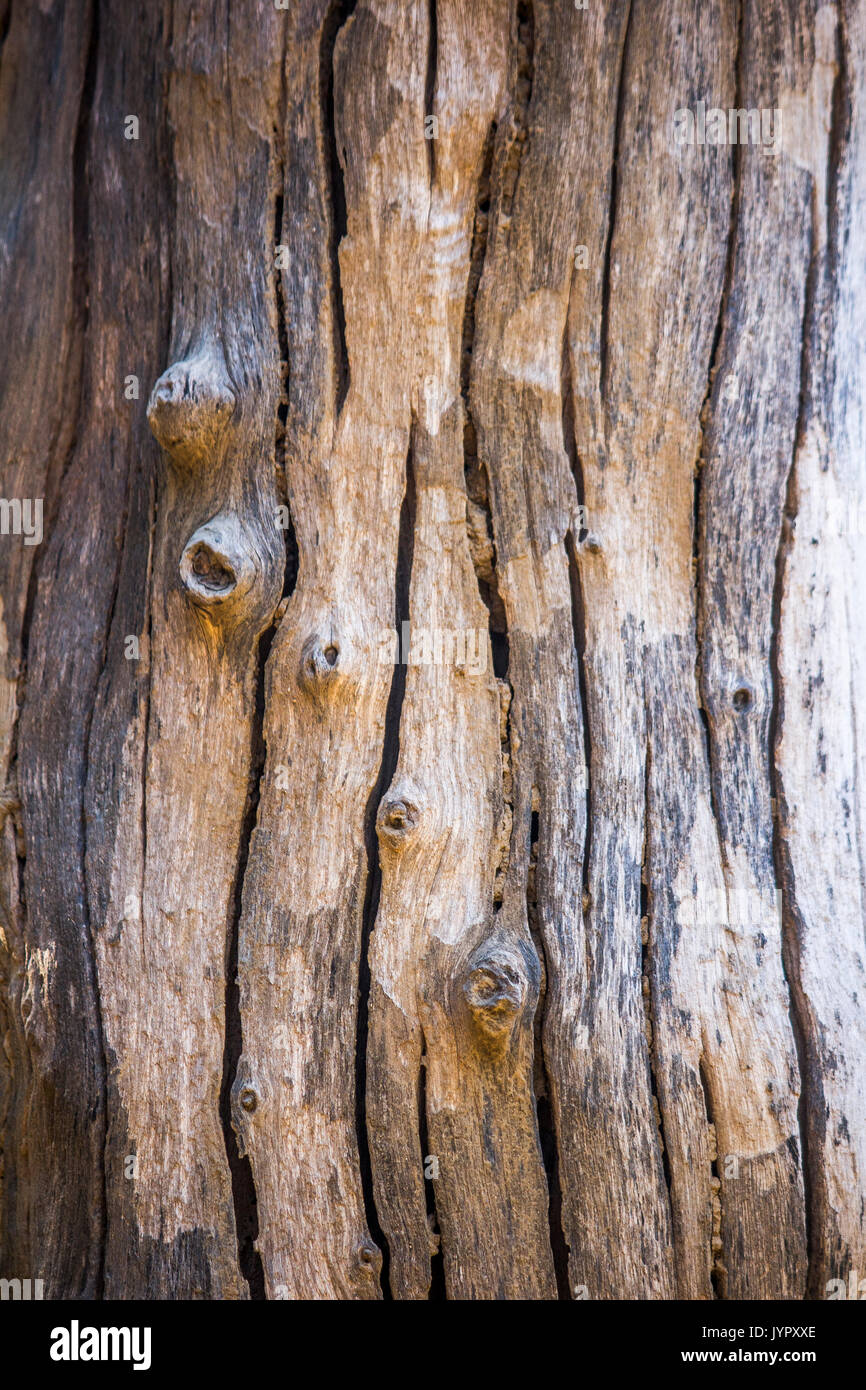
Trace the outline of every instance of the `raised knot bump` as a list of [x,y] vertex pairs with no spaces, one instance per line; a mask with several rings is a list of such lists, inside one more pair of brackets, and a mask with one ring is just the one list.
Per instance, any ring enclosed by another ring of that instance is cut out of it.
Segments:
[[416,828],[421,818],[421,808],[417,800],[404,790],[396,790],[387,794],[379,806],[376,819],[376,829],[380,844],[387,845],[397,850],[403,846]]
[[369,1238],[363,1238],[357,1249],[357,1261],[358,1269],[364,1273],[371,1273],[378,1279],[382,1263],[382,1255],[377,1245]]
[[527,982],[516,964],[499,956],[489,956],[477,962],[469,971],[463,983],[463,994],[474,1025],[483,1040],[489,1043],[502,1043],[510,1036],[514,1022],[524,1005],[527,995]]
[[222,352],[218,345],[208,344],[189,357],[174,363],[159,377],[152,390],[147,409],[148,423],[159,443],[178,464],[191,465],[214,455],[237,406],[237,399],[228,376]]
[[255,580],[256,568],[248,538],[237,516],[232,513],[221,513],[197,529],[187,542],[179,563],[180,579],[192,603],[206,611],[217,611],[230,600],[238,601],[250,590]]
[[307,639],[302,650],[300,665],[300,676],[302,681],[309,689],[317,691],[334,681],[337,676],[342,674],[339,669],[340,645],[336,638],[322,638],[318,633]]

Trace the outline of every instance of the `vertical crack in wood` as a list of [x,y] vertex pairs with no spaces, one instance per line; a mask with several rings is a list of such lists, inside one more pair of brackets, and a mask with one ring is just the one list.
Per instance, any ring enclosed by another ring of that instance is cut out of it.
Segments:
[[408,629],[410,606],[409,600],[416,516],[416,495],[411,434],[406,466],[406,484],[401,505],[394,596],[394,617],[399,646],[386,707],[382,756],[376,781],[367,803],[364,821],[367,863],[365,898],[363,909],[359,973],[355,1059],[356,1130],[365,1214],[370,1233],[382,1253],[381,1282],[383,1297],[388,1301],[392,1298],[389,1279],[390,1253],[375,1204],[369,1142],[366,1123],[367,1049],[369,1026],[369,1000],[371,980],[369,958],[370,938],[378,911],[381,888],[381,870],[376,823],[378,806],[394,775],[399,754],[400,722],[406,683],[406,665],[405,634]]
[[[573,529],[569,529],[564,537],[571,601],[571,620],[576,662],[579,705],[582,727],[584,770],[585,813],[584,848],[582,868],[582,911],[585,916],[590,905],[589,872],[592,831],[591,751],[592,747],[586,666],[586,608],[577,549],[587,533],[587,527],[582,524],[585,513],[585,486],[582,463],[577,448],[574,415],[571,362],[568,334],[568,312],[563,338],[561,373],[561,417],[563,445],[568,458],[576,489],[579,528],[576,537]],[[584,932],[585,948],[589,951],[588,935]],[[589,973],[591,963],[587,958],[586,966]]]
[[334,51],[339,32],[352,16],[358,0],[334,0],[322,26],[319,71],[319,87],[322,132],[327,145],[330,201],[329,218],[329,252],[331,264],[331,285],[335,392],[334,413],[338,418],[348,391],[350,374],[346,335],[346,325],[340,273],[339,245],[347,230],[347,215],[343,169],[336,137],[334,87]]
[[253,832],[256,828],[265,755],[263,728],[265,704],[265,667],[277,625],[273,623],[260,637],[257,650],[255,711],[251,726],[250,765],[247,799],[239,844],[233,894],[229,906],[225,979],[225,1036],[219,1110],[230,1173],[240,1271],[248,1285],[251,1299],[266,1299],[263,1263],[255,1246],[259,1232],[256,1191],[249,1155],[241,1156],[237,1135],[231,1122],[231,1095],[243,1046],[243,1038],[238,975],[239,929],[242,909],[243,889]]
[[[537,875],[540,834],[540,811],[531,811],[526,898],[527,923],[541,966],[541,982],[533,1025],[534,1067],[534,1099],[538,1132],[548,1189],[548,1223],[558,1299],[570,1301],[569,1258],[570,1248],[566,1240],[562,1223],[562,1194],[559,1170],[559,1144],[551,1097],[550,1075],[544,1050],[543,1039],[549,991],[549,965],[542,932],[538,924]],[[531,803],[535,804],[538,798],[538,789],[532,786]]]
[[0,7],[0,68],[2,68],[2,57],[11,22],[13,5],[12,0],[6,0]]
[[[286,469],[286,439],[288,412],[288,399],[290,367],[285,298],[281,269],[275,268],[275,303],[280,362],[281,391],[278,403],[275,430],[276,493],[279,504],[287,510],[288,526],[284,528],[285,562],[282,598],[288,598],[293,591],[297,580],[299,564],[298,546],[289,499]],[[278,165],[278,189],[275,199],[275,245],[281,245],[284,207],[283,183],[285,172],[285,160],[281,144]],[[285,83],[285,62],[282,63],[283,83]]]
[[[428,1227],[431,1234],[431,1248],[436,1235],[436,1251],[430,1255],[430,1286],[428,1301],[447,1301],[442,1240],[438,1219],[433,1181],[424,1174],[424,1184]],[[426,1160],[429,1150],[426,1085],[427,1067],[427,1046],[422,1027],[423,1049],[419,1079],[418,1098],[419,1131],[422,1159]]]
[[663,1116],[659,1100],[656,1066],[655,1036],[656,1024],[652,990],[652,945],[650,927],[652,916],[652,897],[650,889],[650,860],[652,845],[650,821],[650,795],[652,764],[652,728],[650,707],[645,698],[646,751],[645,758],[640,900],[641,972],[641,994],[644,1012],[648,1076],[651,1092],[652,1107],[656,1124],[661,1153],[661,1163],[667,1197],[671,1231],[675,1228],[672,1194],[672,1178]]
[[[256,658],[256,686],[255,711],[251,729],[249,787],[239,847],[227,949],[225,993],[225,1040],[219,1108],[230,1172],[240,1271],[248,1284],[251,1300],[267,1299],[263,1262],[256,1248],[259,1231],[256,1188],[249,1154],[242,1154],[231,1120],[231,1096],[243,1047],[243,1036],[238,973],[239,936],[244,884],[253,833],[256,827],[265,762],[264,721],[266,697],[266,664],[281,615],[281,610],[259,639]],[[289,526],[282,531],[286,553],[282,599],[288,599],[294,590],[298,569],[297,544],[288,501],[285,468],[285,448],[288,401],[289,354],[285,302],[280,268],[274,267],[274,307],[280,362],[280,388],[275,421],[275,446],[276,493],[280,503],[287,508]],[[283,132],[275,128],[274,245],[281,245],[284,204],[285,157]],[[281,113],[285,113],[285,54],[286,34],[284,30],[281,70]]]
[[506,150],[499,178],[500,188],[497,208],[498,218],[497,228],[507,232],[510,227],[512,209],[519,180],[524,150],[529,136],[529,111],[534,85],[535,16],[531,0],[518,0],[516,15],[517,22],[515,94],[510,113],[509,129],[506,135]]
[[[564,543],[568,566],[568,573],[571,601],[571,619],[576,662],[578,691],[582,727],[584,768],[585,814],[584,845],[582,871],[581,913],[585,918],[591,906],[589,879],[593,817],[591,766],[591,733],[588,700],[588,686],[586,672],[586,609],[575,540],[570,529],[566,534]],[[591,978],[592,965],[588,932],[584,931],[585,963],[587,981]]]
[[775,568],[771,616],[770,673],[772,700],[769,727],[769,770],[771,789],[773,855],[782,915],[782,965],[789,992],[789,1012],[799,1068],[801,1086],[798,1111],[808,1261],[805,1296],[813,1298],[821,1295],[815,1284],[821,1253],[816,1246],[825,1227],[828,1199],[826,1171],[820,1157],[824,1149],[827,1115],[818,1045],[818,1024],[801,982],[800,945],[806,927],[798,907],[793,865],[783,828],[788,822],[788,810],[777,760],[784,719],[784,690],[781,673],[780,650],[785,574],[793,541],[797,507],[797,455],[805,440],[810,361],[810,338],[814,328],[818,269],[818,208],[814,180],[811,199],[810,255],[801,328],[799,398],[791,466],[788,475]]
[[425,120],[425,137],[427,148],[430,184],[431,192],[434,185],[436,174],[436,157],[435,153],[436,135],[436,126],[429,119],[434,116],[438,47],[437,0],[429,0],[428,44],[424,102]]
[[[710,805],[716,830],[722,867],[727,868],[727,857],[719,810],[716,760],[713,752],[712,735],[707,709],[709,696],[704,677],[703,636],[706,613],[704,577],[700,544],[703,500],[702,494],[704,459],[703,446],[712,412],[712,395],[719,364],[718,358],[733,280],[742,185],[742,146],[734,145],[730,208],[726,250],[726,260],[718,313],[709,357],[706,389],[699,414],[700,436],[697,458],[695,462],[692,529],[692,567],[695,602],[695,665],[696,703],[703,731],[710,793]],[[744,50],[743,36],[744,16],[744,0],[738,0],[737,43],[734,59],[735,85],[734,107],[739,109],[742,104]]]
[[477,457],[477,432],[471,404],[470,383],[475,348],[476,302],[487,251],[491,200],[491,179],[497,124],[492,121],[485,142],[476,194],[469,267],[461,334],[460,389],[463,408],[463,456],[470,549],[480,596],[489,614],[488,626],[495,676],[505,680],[508,666],[508,633],[504,606],[498,589],[496,552],[489,495],[489,480],[485,465]]
[[632,16],[632,5],[630,1],[627,14],[620,57],[614,126],[614,143],[611,167],[607,233],[603,260],[599,347],[599,394],[603,407],[607,399],[609,314],[610,294],[611,256],[615,227],[618,184],[618,164],[625,99],[624,80]]
[[[85,793],[93,715],[100,677],[105,668],[109,634],[118,592],[121,556],[118,552],[98,674],[93,684],[83,730],[83,757],[77,791],[79,799],[81,906],[86,944],[86,967],[88,984],[93,996],[101,1073],[95,1081],[100,1091],[99,1146],[102,1157],[102,1172],[99,1186],[98,1243],[94,1296],[101,1301],[104,1295],[107,1219],[107,1162],[108,1062],[97,972],[95,944],[87,887],[87,834]],[[63,479],[77,448],[83,405],[84,376],[82,368],[89,322],[89,266],[90,218],[88,168],[88,147],[91,131],[99,49],[99,0],[93,0],[86,66],[73,157],[73,284],[78,287],[78,309],[80,326],[81,362],[79,366],[78,423],[55,495],[51,529],[58,513]],[[45,556],[49,553],[50,535],[41,550]],[[36,568],[34,564],[31,577],[35,597]],[[127,510],[129,493],[127,486],[126,503]]]
[[724,1300],[726,1296],[726,1270],[722,1259],[724,1244],[722,1233],[724,1218],[721,1199],[721,1183],[718,1168],[718,1141],[708,1073],[703,1052],[698,1063],[699,1079],[703,1095],[710,1142],[710,1183],[712,1194],[712,1212],[710,1256],[710,1278],[714,1299]]

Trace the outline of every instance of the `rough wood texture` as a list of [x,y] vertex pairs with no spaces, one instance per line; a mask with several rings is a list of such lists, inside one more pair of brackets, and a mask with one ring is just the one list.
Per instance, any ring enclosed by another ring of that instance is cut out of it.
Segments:
[[[43,1278],[48,1296],[321,1299],[816,1298],[866,1265],[865,813],[866,534],[866,18],[861,0],[669,0],[475,0],[294,0],[287,6],[174,0],[132,11],[118,0],[0,2],[0,298],[5,328],[0,382],[0,1277]],[[40,542],[11,523],[25,498],[43,504]],[[703,104],[691,144],[677,139],[677,113]],[[712,106],[724,110],[724,141],[709,139]]]

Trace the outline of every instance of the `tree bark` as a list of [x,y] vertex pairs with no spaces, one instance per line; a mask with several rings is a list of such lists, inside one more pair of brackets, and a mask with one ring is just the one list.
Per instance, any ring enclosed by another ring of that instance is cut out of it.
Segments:
[[42,1279],[49,1298],[366,1299],[805,1299],[866,1270],[866,701],[866,522],[866,14],[861,0],[669,0],[474,0],[297,0],[284,4],[0,0],[0,307],[0,1036],[0,1277]]

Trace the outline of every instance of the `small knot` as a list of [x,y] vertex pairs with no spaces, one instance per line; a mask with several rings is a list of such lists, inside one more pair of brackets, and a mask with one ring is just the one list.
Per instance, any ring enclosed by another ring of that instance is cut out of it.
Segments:
[[358,1268],[364,1273],[372,1273],[378,1278],[382,1263],[382,1255],[377,1245],[370,1238],[364,1238],[359,1245],[357,1253],[357,1260]]
[[733,707],[739,714],[748,711],[754,703],[754,692],[751,686],[744,681],[733,693],[732,699]]
[[192,602],[205,610],[217,608],[230,598],[239,599],[250,589],[254,581],[256,571],[247,537],[237,517],[221,514],[198,529],[188,541],[180,560],[179,569],[181,580]]
[[215,452],[237,406],[236,395],[229,380],[222,349],[210,342],[192,356],[172,364],[155,383],[148,403],[147,416],[152,431],[161,445],[176,462],[187,466],[203,460]]
[[421,811],[419,805],[405,793],[397,792],[386,796],[380,804],[377,815],[376,828],[380,843],[396,848],[401,848],[420,822]]
[[258,1097],[255,1090],[250,1086],[245,1086],[241,1091],[239,1097],[239,1103],[242,1109],[248,1113],[252,1113],[256,1110],[258,1102]]
[[602,550],[602,543],[598,535],[592,532],[588,532],[582,543],[584,549],[593,554],[599,554]]
[[301,681],[312,690],[320,690],[325,686],[333,682],[338,673],[340,650],[339,644],[334,638],[323,639],[317,634],[307,640],[301,653],[300,671]]
[[483,1038],[490,1042],[502,1042],[510,1035],[515,1018],[522,1008],[526,994],[524,979],[515,965],[500,958],[487,960],[478,964],[470,971],[463,985],[463,993],[473,1021]]

